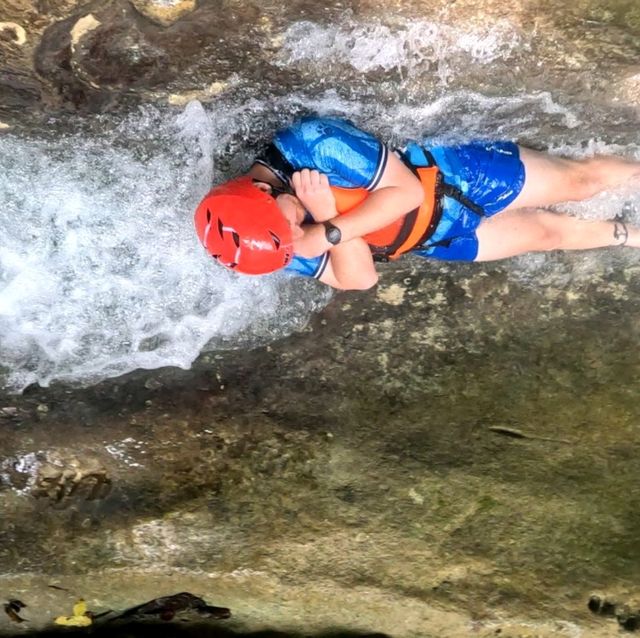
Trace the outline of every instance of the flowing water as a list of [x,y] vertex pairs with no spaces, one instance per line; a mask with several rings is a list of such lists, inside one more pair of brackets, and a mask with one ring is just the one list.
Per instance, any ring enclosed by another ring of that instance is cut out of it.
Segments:
[[[215,78],[215,98],[188,101],[178,89],[170,101],[183,105],[141,105],[124,114],[56,117],[15,126],[0,137],[0,195],[4,230],[0,242],[0,335],[3,385],[15,392],[35,382],[45,386],[55,379],[89,383],[140,368],[188,367],[203,349],[246,347],[276,339],[301,327],[329,296],[315,284],[276,276],[257,279],[236,277],[215,266],[197,245],[190,213],[212,182],[246,168],[253,154],[275,129],[301,114],[314,111],[348,117],[392,143],[428,138],[447,143],[479,138],[507,138],[577,158],[605,151],[640,158],[637,110],[629,91],[638,90],[640,77],[632,74],[640,53],[640,14],[634,3],[581,3],[570,8],[522,3],[507,10],[498,4],[440,3],[427,13],[420,3],[372,3],[315,7],[299,3],[298,12],[267,5],[260,15],[250,14],[239,34],[219,34],[229,49],[207,48],[180,78],[195,85]],[[623,211],[628,219],[640,221],[635,212],[640,196],[629,189],[568,209],[586,217],[611,217]],[[556,276],[577,277],[623,265],[616,257],[602,263],[580,257],[573,270]],[[513,262],[515,277],[539,278],[545,259],[533,258]]]
[[[637,334],[638,252],[611,250],[520,257],[498,265],[446,264],[412,258],[385,267],[378,291],[337,296],[315,282],[278,276],[241,278],[217,266],[197,243],[191,213],[212,182],[241,172],[275,129],[308,112],[344,116],[395,145],[411,138],[453,143],[478,138],[505,138],[575,158],[609,152],[640,160],[640,7],[636,0],[555,2],[349,0],[319,4],[202,0],[178,55],[165,67],[163,80],[123,93],[118,108],[43,113],[1,104],[0,151],[0,380],[2,384],[0,484],[0,572],[6,590],[38,598],[43,624],[59,609],[49,584],[59,576],[91,600],[127,607],[132,595],[156,596],[157,587],[197,586],[244,612],[249,626],[291,626],[293,599],[312,606],[304,621],[323,628],[350,613],[350,626],[391,627],[403,636],[440,618],[425,602],[465,613],[434,636],[493,635],[501,613],[589,624],[585,601],[593,587],[637,596]],[[558,208],[592,220],[622,216],[640,225],[640,186],[632,184],[588,201]],[[62,17],[71,5],[96,12],[106,1],[42,0],[38,9]],[[34,15],[12,0],[0,7],[0,20],[28,24]],[[559,622],[539,636],[586,635]],[[107,477],[114,487],[106,497],[84,498]],[[370,600],[380,600],[382,612],[366,612]],[[607,618],[600,637],[618,631]],[[113,379],[141,367],[154,372]]]

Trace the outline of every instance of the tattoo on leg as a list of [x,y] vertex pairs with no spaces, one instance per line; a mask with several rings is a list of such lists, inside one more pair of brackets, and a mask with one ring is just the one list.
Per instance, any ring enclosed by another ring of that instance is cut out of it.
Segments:
[[626,244],[628,237],[628,231],[627,227],[625,223],[621,217],[617,217],[613,220],[614,226],[613,235],[615,240],[618,241],[617,245],[622,246]]

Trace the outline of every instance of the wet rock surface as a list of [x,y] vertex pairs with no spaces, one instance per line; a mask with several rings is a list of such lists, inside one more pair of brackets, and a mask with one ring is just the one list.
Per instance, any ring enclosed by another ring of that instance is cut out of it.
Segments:
[[168,2],[165,0],[132,0],[132,4],[142,15],[163,26],[169,26],[196,8],[196,4],[195,0],[172,0]]
[[[443,2],[426,16],[421,3],[407,2],[392,8],[375,0],[350,3],[331,2],[318,6],[299,0],[284,7],[278,4],[179,0],[7,0],[0,9],[0,114],[9,119],[26,108],[37,112],[40,104],[57,111],[82,110],[100,111],[145,100],[170,101],[173,94],[200,92],[207,99],[210,84],[235,82],[238,73],[281,94],[317,83],[316,70],[301,64],[282,70],[284,35],[291,24],[312,20],[330,29],[345,18],[380,29],[383,20],[425,21],[437,13],[438,26],[433,38],[456,41],[459,26],[478,28],[477,54],[486,46],[489,61],[493,44],[482,33],[491,33],[492,25],[507,38],[503,47],[513,49],[508,67],[485,64],[479,69],[469,69],[462,85],[450,70],[459,61],[449,53],[444,59],[434,42],[433,50],[407,50],[406,61],[388,64],[381,50],[379,63],[363,69],[350,67],[341,59],[326,61],[326,79],[336,85],[363,89],[372,82],[388,84],[389,100],[393,100],[398,72],[418,74],[421,78],[409,95],[417,100],[445,89],[473,88],[491,95],[496,85],[533,90],[556,90],[600,100],[610,99],[612,79],[628,77],[637,66],[640,43],[640,23],[634,3],[585,0],[570,9],[554,0],[532,3],[523,0],[505,10],[501,3],[470,0],[454,3]],[[308,52],[307,57],[317,57],[322,51]],[[431,29],[433,24],[427,21],[422,28]],[[360,45],[356,40],[350,46],[354,50]]]
[[[268,626],[285,631],[376,631],[396,636],[520,636],[613,636],[619,630],[614,618],[590,613],[586,603],[594,593],[625,601],[637,596],[636,530],[638,506],[635,489],[638,411],[635,399],[638,269],[632,265],[609,279],[551,291],[516,280],[503,268],[459,267],[437,274],[410,260],[387,269],[376,291],[337,296],[303,333],[258,350],[204,355],[192,371],[165,370],[135,374],[83,390],[59,386],[4,398],[0,500],[5,516],[0,520],[2,591],[29,604],[28,627],[41,628],[81,596],[96,610],[121,609],[173,591],[188,590],[232,611],[230,630],[255,631]],[[12,633],[7,620],[0,632]]]
[[[337,635],[450,636],[613,636],[634,627],[635,602],[606,615],[601,601],[637,601],[639,505],[637,488],[638,424],[638,267],[632,258],[607,262],[604,275],[592,264],[589,278],[577,278],[562,257],[544,257],[546,268],[566,273],[547,286],[543,270],[531,280],[504,266],[454,266],[436,269],[409,259],[385,268],[376,291],[339,295],[299,334],[258,349],[204,354],[190,372],[173,369],[136,373],[84,389],[57,384],[48,389],[29,387],[22,396],[1,395],[0,415],[0,588],[11,611],[26,620],[17,623],[8,612],[0,621],[0,635],[43,630],[82,597],[93,610],[123,609],[183,590],[233,612],[223,628],[174,623],[153,630],[171,635],[232,635],[272,628],[284,634],[324,635],[332,627]],[[284,7],[231,1],[5,0],[0,9],[0,128],[61,111],[106,111],[142,101],[177,102],[219,94],[242,68],[244,83],[263,81],[267,94],[318,82],[305,59],[283,71],[279,63],[283,34],[293,16],[332,26],[344,5],[295,2]],[[500,2],[441,4],[443,22],[484,24],[506,18],[523,44],[513,48],[509,69],[473,68],[465,79],[466,87],[493,95],[498,73],[502,88],[555,89],[596,101],[617,97],[632,110],[635,104],[639,28],[634,3],[580,3],[559,12],[557,3],[520,3],[506,10]],[[416,72],[414,91],[400,97],[418,101],[443,82],[447,64],[420,52],[405,65],[364,67],[327,57],[325,78],[310,87],[310,94],[340,80],[339,90],[360,89],[375,81],[396,105],[398,73]],[[352,21],[388,14],[389,5],[371,1],[350,6]],[[398,19],[413,18],[424,10],[405,2],[396,8]],[[543,34],[538,40],[523,38],[532,25]]]

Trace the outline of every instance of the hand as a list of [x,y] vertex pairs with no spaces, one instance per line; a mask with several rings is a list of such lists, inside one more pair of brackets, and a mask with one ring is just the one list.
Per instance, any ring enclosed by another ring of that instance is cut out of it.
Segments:
[[304,169],[302,171],[294,172],[292,176],[291,182],[297,198],[298,198],[313,217],[316,222],[320,222],[329,220],[337,216],[335,200],[329,184],[328,177],[316,170]]
[[299,238],[294,240],[294,253],[305,258],[313,258],[321,255],[328,251],[333,246],[326,240],[324,227],[320,224],[308,224],[301,227],[305,233]]

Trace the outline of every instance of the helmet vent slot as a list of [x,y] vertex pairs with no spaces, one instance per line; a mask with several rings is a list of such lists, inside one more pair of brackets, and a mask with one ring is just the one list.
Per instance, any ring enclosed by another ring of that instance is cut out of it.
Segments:
[[279,249],[281,244],[281,240],[280,239],[276,234],[271,231],[269,231],[269,233],[273,241],[276,248],[277,249]]
[[299,227],[288,215],[284,215],[275,199],[282,192],[275,187],[268,193],[268,183],[259,183],[257,188],[250,176],[244,176],[213,187],[199,204],[194,215],[195,230],[206,250],[221,266],[246,274],[265,274],[278,270],[291,261],[293,248],[293,234],[300,235]]

